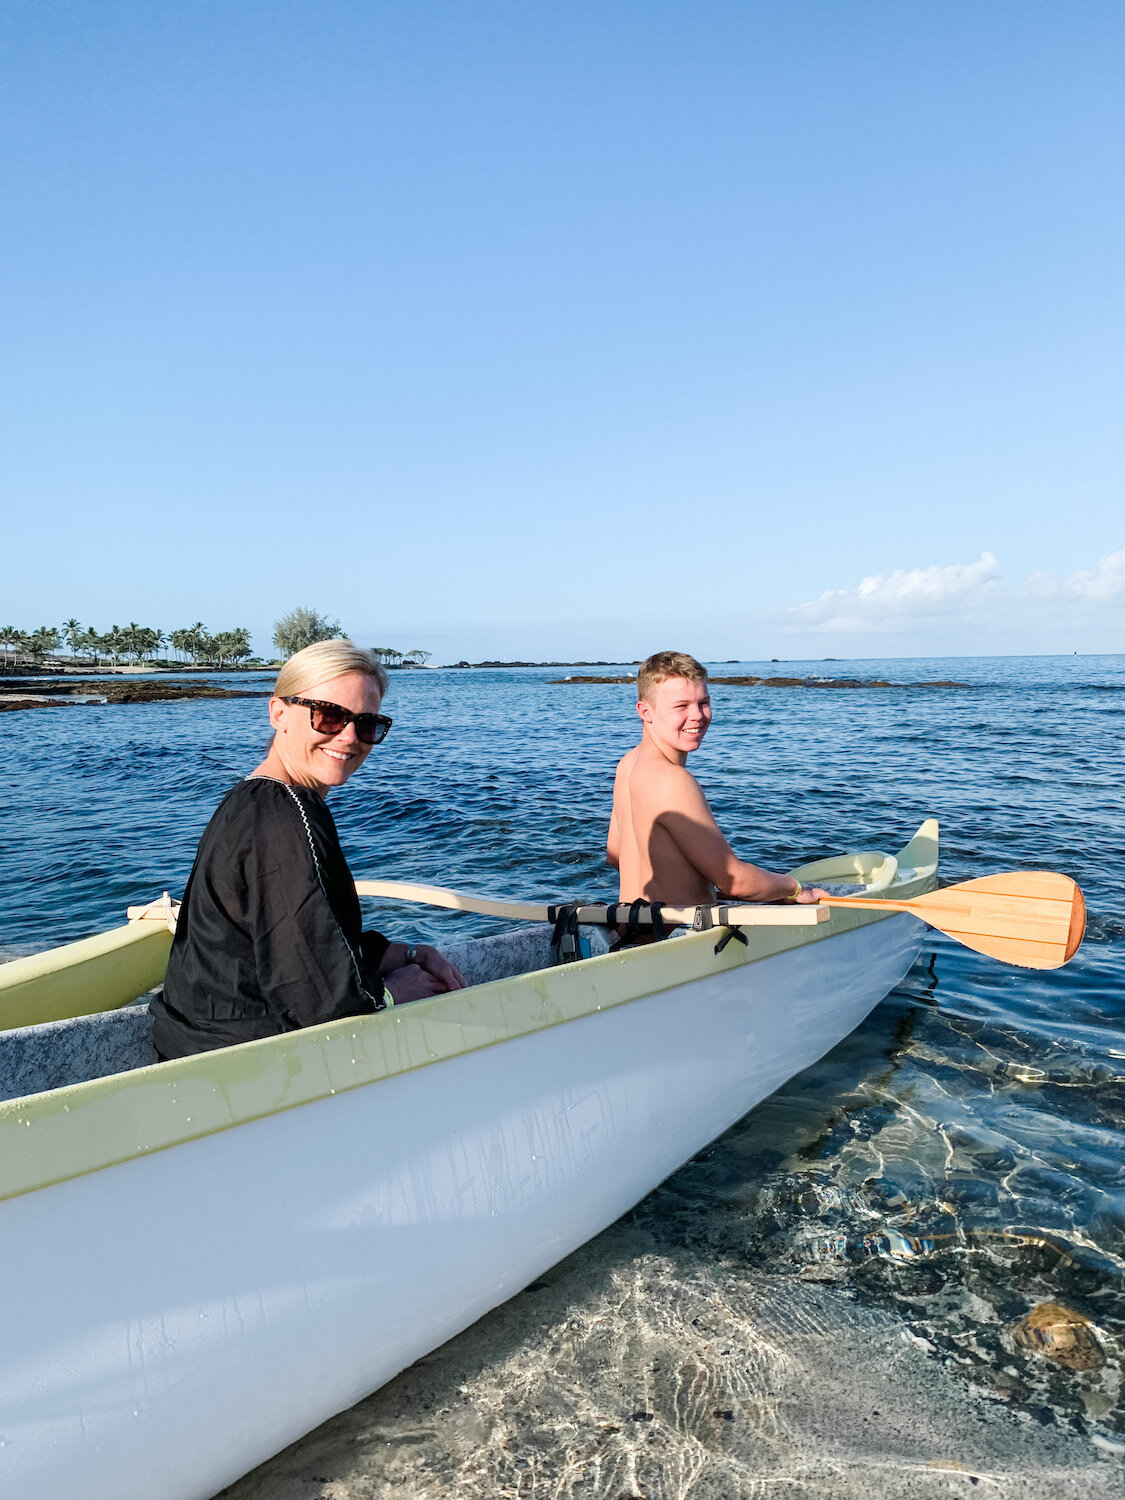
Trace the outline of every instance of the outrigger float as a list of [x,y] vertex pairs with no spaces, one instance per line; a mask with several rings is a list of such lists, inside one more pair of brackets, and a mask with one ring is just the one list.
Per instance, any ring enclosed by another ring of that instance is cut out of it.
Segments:
[[112,933],[0,966],[0,1170],[0,1493],[44,1500],[204,1500],[327,1418],[362,1398],[516,1292],[613,1221],[767,1095],[846,1036],[905,975],[920,951],[924,928],[915,918],[876,908],[878,898],[913,898],[937,887],[938,826],[929,819],[896,857],[868,851],[810,863],[793,871],[803,882],[847,882],[873,906],[724,908],[725,930],[690,931],[669,941],[609,954],[604,932],[591,927],[595,957],[551,967],[549,925],[535,925],[446,947],[471,987],[391,1010],[157,1065],[141,994],[160,982],[170,944],[170,906]]

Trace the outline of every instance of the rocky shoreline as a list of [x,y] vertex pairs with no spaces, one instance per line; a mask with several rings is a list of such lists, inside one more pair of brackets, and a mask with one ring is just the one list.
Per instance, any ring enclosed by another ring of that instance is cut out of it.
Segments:
[[182,684],[128,681],[130,682],[53,683],[50,696],[44,695],[41,683],[31,684],[16,682],[0,685],[0,713],[47,707],[100,706],[108,704],[179,701],[224,698],[258,698],[268,696],[268,690],[238,689],[221,688],[205,682]]

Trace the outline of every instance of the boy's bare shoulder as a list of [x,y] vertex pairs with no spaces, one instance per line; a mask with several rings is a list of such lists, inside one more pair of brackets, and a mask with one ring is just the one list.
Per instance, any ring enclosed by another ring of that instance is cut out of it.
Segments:
[[687,768],[668,761],[662,757],[650,759],[639,757],[630,779],[631,789],[647,801],[658,801],[662,809],[673,808],[687,800],[695,800],[702,795],[698,782]]
[[620,759],[617,765],[615,773],[615,783],[619,783],[625,778],[630,776],[637,759],[639,747],[635,746]]

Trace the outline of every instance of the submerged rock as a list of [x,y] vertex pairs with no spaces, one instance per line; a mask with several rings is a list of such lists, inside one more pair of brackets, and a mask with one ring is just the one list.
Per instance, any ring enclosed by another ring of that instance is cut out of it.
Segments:
[[1055,1302],[1045,1302],[1036,1305],[1024,1319],[1014,1326],[1012,1333],[1017,1344],[1047,1357],[1064,1368],[1074,1371],[1088,1371],[1100,1369],[1105,1363],[1106,1358],[1089,1319]]
[[268,697],[268,687],[232,689],[201,681],[191,681],[182,683],[129,681],[108,683],[100,681],[94,684],[80,682],[52,685],[51,696],[46,696],[22,684],[9,684],[0,698],[0,712],[51,706],[82,706],[126,703],[130,704],[204,699]]

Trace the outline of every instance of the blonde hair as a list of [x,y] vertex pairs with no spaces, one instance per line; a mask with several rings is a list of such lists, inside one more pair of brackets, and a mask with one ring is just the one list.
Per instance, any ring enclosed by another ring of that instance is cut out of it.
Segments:
[[688,653],[668,650],[654,653],[641,664],[637,676],[637,701],[649,699],[652,690],[662,682],[667,680],[681,678],[693,683],[707,684],[708,675],[704,666]]
[[278,675],[273,692],[275,697],[299,696],[313,687],[349,672],[359,672],[377,682],[381,698],[388,690],[388,677],[385,668],[374,654],[358,647],[347,638],[335,638],[314,643],[297,652],[284,663]]

